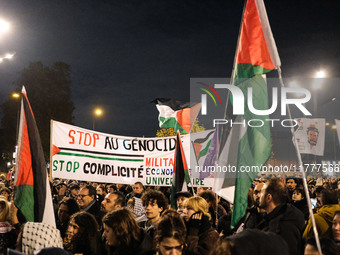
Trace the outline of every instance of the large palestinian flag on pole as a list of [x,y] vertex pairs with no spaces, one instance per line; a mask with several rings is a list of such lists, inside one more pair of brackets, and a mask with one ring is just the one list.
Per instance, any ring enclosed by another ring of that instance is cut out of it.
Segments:
[[[267,73],[281,65],[280,60],[268,20],[263,0],[248,0],[244,10],[236,54],[232,79],[232,83],[241,89],[245,98],[248,98],[248,88],[252,88],[253,107],[258,110],[268,110],[268,99],[267,86],[263,74]],[[258,173],[254,172],[241,172],[240,169],[245,166],[257,166],[260,168],[269,158],[271,151],[271,143],[269,122],[265,121],[269,116],[261,116],[253,114],[245,103],[245,114],[236,118],[237,123],[254,119],[262,120],[265,124],[260,127],[254,127],[238,125],[232,128],[230,137],[224,147],[220,157],[228,158],[232,154],[236,154],[236,161],[237,171],[234,182],[235,184],[234,203],[231,226],[234,227],[244,215],[246,211],[248,200],[248,192],[252,182]],[[225,180],[221,188],[230,186],[230,180]]]
[[201,105],[200,103],[190,107],[190,103],[173,99],[163,98],[158,98],[153,101],[156,105],[159,112],[159,128],[174,128],[174,132],[178,131],[182,134],[189,134],[192,127],[199,112]]
[[15,174],[15,190],[14,203],[28,221],[35,222],[43,222],[55,226],[55,220],[53,208],[51,192],[48,178],[46,164],[43,151],[39,133],[31,107],[27,97],[25,87],[22,88],[21,106],[20,121],[18,137],[18,146],[16,167]]
[[190,179],[189,175],[188,168],[184,152],[182,143],[179,132],[177,132],[176,146],[174,158],[173,177],[172,183],[171,202],[171,206],[172,208],[176,208],[176,201],[175,196],[177,192],[183,191],[187,191],[188,189],[188,184],[190,183]]

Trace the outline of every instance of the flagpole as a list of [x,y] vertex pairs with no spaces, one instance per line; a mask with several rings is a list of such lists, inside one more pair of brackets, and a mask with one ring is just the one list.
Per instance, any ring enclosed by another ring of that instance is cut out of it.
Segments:
[[50,159],[49,163],[50,161],[49,168],[49,179],[52,183],[52,161],[53,145],[52,137],[53,131],[53,121],[51,118],[50,123]]
[[[199,165],[199,163],[195,153],[196,153],[195,150],[194,144],[192,141],[191,144],[193,148],[194,153],[197,165]],[[192,191],[194,196],[196,196],[195,191],[194,193],[193,184],[192,187]],[[189,176],[190,178],[190,175],[188,171]]]
[[[191,177],[189,172],[189,168],[188,171],[188,173],[190,181],[192,192],[195,197],[196,195],[196,194],[194,190],[193,185],[191,181]],[[180,130],[177,130],[177,134],[180,136],[181,136],[180,132],[178,131]]]
[[[299,165],[300,171],[302,175],[303,185],[305,192],[308,207],[311,221],[313,226],[313,230],[319,255],[322,255],[322,253],[318,232],[316,226],[315,217],[314,217],[312,205],[310,199],[306,177],[300,151],[299,150],[296,139],[295,134],[292,118],[289,105],[287,103],[287,110],[290,122],[290,124],[291,128],[290,128],[293,139],[293,144],[295,148],[297,154]],[[279,80],[282,87],[285,87],[282,77],[282,72],[280,66],[278,66],[277,69],[278,70]]]

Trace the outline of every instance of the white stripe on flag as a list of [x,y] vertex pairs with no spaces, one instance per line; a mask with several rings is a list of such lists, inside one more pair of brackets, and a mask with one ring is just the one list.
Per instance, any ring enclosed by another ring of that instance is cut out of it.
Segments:
[[50,225],[54,227],[56,227],[56,225],[54,211],[51,192],[48,176],[47,174],[46,176],[46,191],[45,206],[42,222],[43,222]]
[[166,105],[159,105],[157,104],[156,106],[159,112],[159,116],[161,117],[168,118],[173,117],[171,118],[176,118],[176,113],[173,109]]
[[262,29],[270,56],[276,69],[280,66],[281,66],[281,62],[273,35],[271,29],[268,18],[265,6],[263,0],[255,0],[256,7],[258,12]]

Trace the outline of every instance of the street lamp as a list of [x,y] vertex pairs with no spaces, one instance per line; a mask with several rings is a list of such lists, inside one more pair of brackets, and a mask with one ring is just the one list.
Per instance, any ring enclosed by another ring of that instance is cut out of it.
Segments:
[[[17,116],[16,131],[16,142],[18,141],[19,124],[20,112],[20,108],[21,104],[19,102],[18,104]],[[12,98],[14,98],[14,100],[20,100],[21,96],[21,94],[17,92],[13,92],[11,95]],[[15,147],[15,152],[13,154],[13,164],[16,165],[17,157],[17,152],[18,146],[16,143]]]
[[[320,70],[315,73],[315,77],[313,85],[313,89],[316,90],[320,89],[324,77],[325,78],[326,76],[326,72],[324,70]],[[314,109],[314,113],[316,116],[318,115],[317,110],[317,104],[316,95],[314,95],[314,101],[313,99]]]
[[327,77],[326,76],[326,72],[324,70],[320,70],[315,73],[315,77],[316,79],[314,81],[313,88],[316,89],[316,90],[321,88],[322,77],[323,78]]
[[103,114],[103,110],[100,108],[95,108],[93,114],[93,132],[95,128],[95,118],[98,117],[102,116]]
[[326,74],[324,70],[319,70],[316,74],[316,78],[325,78]]
[[16,92],[13,92],[12,95],[13,98],[20,98],[20,94]]
[[13,56],[17,53],[14,52],[12,53],[8,53],[0,57],[0,62],[1,62],[6,59],[8,59],[8,60],[13,58]]
[[0,20],[0,32],[7,32],[8,31],[10,26],[9,27],[9,23],[3,20]]

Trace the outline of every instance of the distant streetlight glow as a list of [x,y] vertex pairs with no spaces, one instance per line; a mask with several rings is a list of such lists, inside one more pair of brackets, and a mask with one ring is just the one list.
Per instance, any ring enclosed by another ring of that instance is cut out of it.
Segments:
[[336,129],[336,125],[332,125],[332,127],[331,127],[333,130]]
[[321,88],[322,78],[325,78],[326,76],[326,72],[324,70],[320,70],[316,72],[315,77],[316,78],[318,79],[315,79],[313,85],[313,89],[315,89],[316,90]]
[[14,55],[15,54],[6,54],[4,58],[11,59]]
[[0,20],[0,31],[2,32],[4,32],[8,31],[10,26],[9,27],[9,23],[3,20]]
[[321,70],[316,73],[316,78],[325,78],[326,74],[325,71]]
[[1,62],[5,59],[12,59],[13,57],[16,53],[14,52],[12,53],[8,53],[3,56],[0,57],[0,62]]
[[20,94],[15,92],[13,92],[12,95],[13,98],[20,98]]
[[102,109],[98,108],[96,108],[94,112],[96,116],[101,116],[103,113]]
[[100,108],[95,108],[93,114],[94,112],[93,117],[93,130],[95,130],[95,118],[98,117],[102,116],[103,114],[103,110]]

